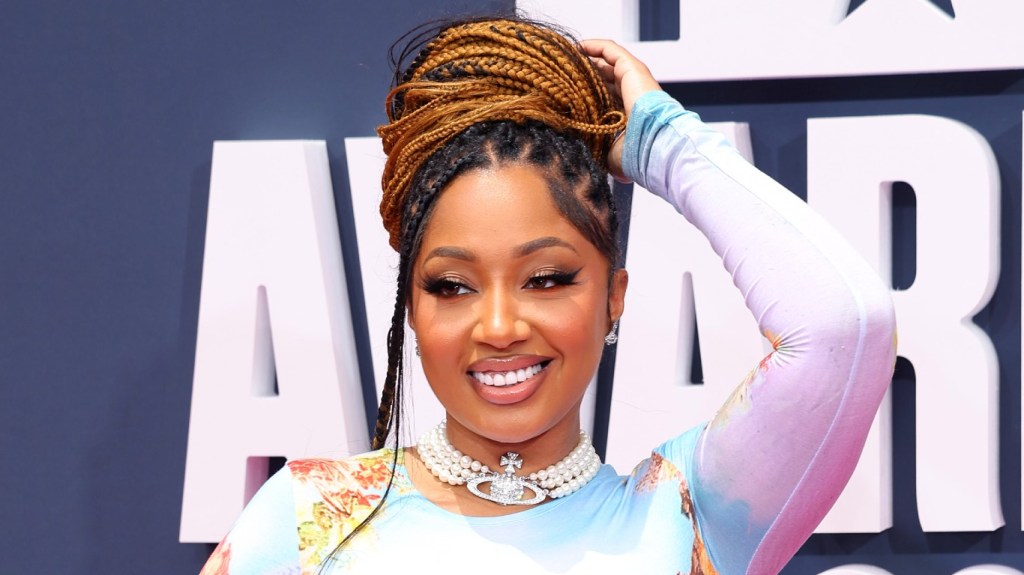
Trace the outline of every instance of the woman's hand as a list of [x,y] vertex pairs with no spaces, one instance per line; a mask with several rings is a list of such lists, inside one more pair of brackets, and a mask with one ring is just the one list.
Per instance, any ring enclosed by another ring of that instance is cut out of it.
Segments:
[[[611,93],[622,100],[627,117],[637,99],[646,92],[662,89],[646,65],[613,40],[585,40],[581,45],[583,52],[589,56],[606,82]],[[608,159],[610,173],[618,180],[625,181],[621,165],[624,138],[618,137],[613,144]]]

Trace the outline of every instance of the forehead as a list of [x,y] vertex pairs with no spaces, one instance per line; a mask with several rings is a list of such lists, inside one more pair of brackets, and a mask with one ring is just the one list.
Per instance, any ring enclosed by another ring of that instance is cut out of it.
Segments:
[[573,225],[559,212],[552,197],[551,184],[541,169],[525,164],[513,164],[497,167],[472,170],[453,179],[439,197],[424,233],[421,251],[439,246],[456,246],[481,251],[501,251],[541,237],[557,237],[575,245],[581,243],[590,245]]

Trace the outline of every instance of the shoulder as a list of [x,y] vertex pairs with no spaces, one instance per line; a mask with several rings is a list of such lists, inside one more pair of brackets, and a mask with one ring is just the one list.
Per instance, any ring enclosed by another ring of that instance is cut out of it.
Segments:
[[653,451],[650,457],[635,468],[629,480],[633,490],[639,497],[648,494],[654,498],[662,513],[668,514],[671,524],[677,525],[684,524],[690,540],[684,542],[690,549],[691,572],[712,575],[718,572],[711,560],[703,535],[699,509],[702,496],[693,486],[692,476],[693,464],[705,426],[700,425],[662,444]]
[[684,474],[689,474],[694,455],[707,424],[703,423],[694,427],[679,435],[661,444],[653,450],[654,459],[663,458],[671,462],[673,466]]
[[287,465],[291,478],[297,507],[302,508],[323,501],[348,514],[356,513],[359,508],[371,507],[378,501],[386,489],[391,478],[395,452],[388,448],[341,459],[324,459],[320,458],[291,460]]
[[358,485],[368,488],[384,487],[390,477],[394,458],[394,451],[390,449],[383,449],[341,459],[330,459],[318,458],[291,460],[286,464],[294,481],[327,488],[341,484]]
[[656,447],[647,459],[640,462],[625,479],[623,484],[627,493],[632,495],[634,502],[647,501],[652,504],[682,511],[688,520],[693,507],[691,496],[689,477],[696,447],[704,427],[702,424]]
[[395,452],[389,448],[340,459],[302,459],[289,461],[287,465],[294,499],[294,512],[298,535],[298,545],[301,562],[304,567],[314,568],[324,561],[345,538],[364,521],[382,500],[392,474]]
[[297,545],[291,484],[287,470],[283,469],[267,480],[246,506],[232,528],[211,556],[201,574],[242,573],[293,573],[298,565]]

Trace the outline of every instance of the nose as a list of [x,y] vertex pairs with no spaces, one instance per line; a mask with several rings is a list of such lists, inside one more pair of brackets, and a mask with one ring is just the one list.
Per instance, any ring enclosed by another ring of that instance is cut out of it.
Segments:
[[520,305],[514,295],[503,289],[492,289],[485,293],[479,304],[479,316],[473,332],[474,340],[497,349],[505,349],[528,338],[530,332],[529,323],[520,315]]

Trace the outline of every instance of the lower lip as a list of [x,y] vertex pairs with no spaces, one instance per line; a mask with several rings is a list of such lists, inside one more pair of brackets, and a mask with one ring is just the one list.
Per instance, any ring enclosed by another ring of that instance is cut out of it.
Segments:
[[530,398],[539,388],[546,377],[550,364],[540,372],[524,382],[500,387],[483,384],[471,375],[467,374],[468,378],[479,396],[489,403],[500,405],[508,405],[522,402]]

